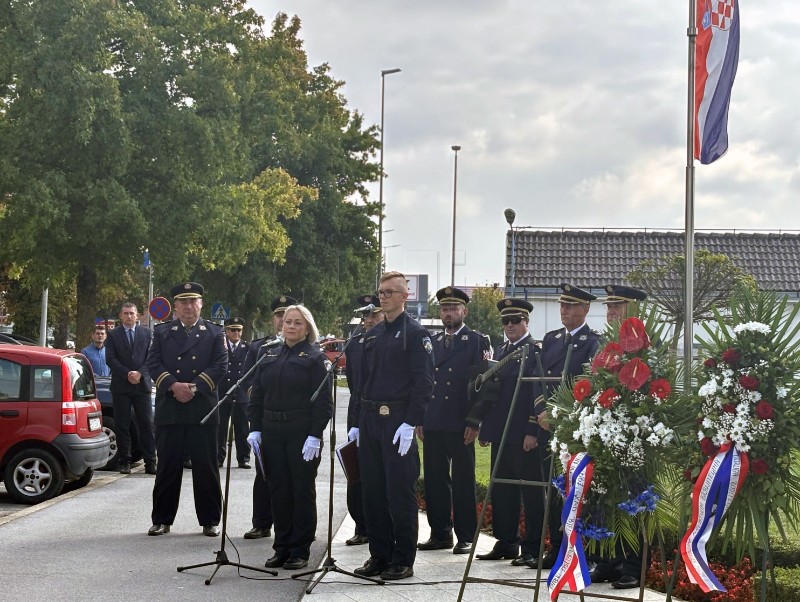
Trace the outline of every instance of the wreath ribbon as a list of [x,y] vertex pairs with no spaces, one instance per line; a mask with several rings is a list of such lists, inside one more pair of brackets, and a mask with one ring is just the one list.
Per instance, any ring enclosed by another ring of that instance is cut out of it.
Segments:
[[591,484],[594,467],[591,457],[584,451],[572,456],[567,465],[565,478],[566,496],[561,516],[564,533],[559,554],[548,577],[548,586],[551,600],[556,600],[561,590],[566,586],[572,591],[581,591],[591,583],[581,537],[576,528],[586,494]]
[[726,592],[726,588],[721,584],[708,565],[706,547],[709,538],[715,527],[720,523],[743,484],[748,472],[749,460],[747,455],[738,451],[729,441],[722,446],[717,454],[706,462],[695,484],[692,494],[692,510],[691,523],[681,542],[680,550],[690,581],[698,586],[705,592],[715,591]]

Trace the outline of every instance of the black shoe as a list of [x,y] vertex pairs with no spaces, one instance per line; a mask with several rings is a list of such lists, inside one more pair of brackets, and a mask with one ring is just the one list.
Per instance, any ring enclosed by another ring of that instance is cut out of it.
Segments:
[[183,463],[183,467],[186,469],[192,469],[192,464],[191,460],[185,460]]
[[453,554],[469,554],[472,550],[472,542],[464,542],[458,541],[453,549]]
[[353,572],[359,576],[373,577],[381,575],[389,566],[388,562],[380,560],[374,557],[370,557],[364,564],[362,567],[356,568]]
[[131,474],[131,468],[130,463],[120,463],[119,468],[120,475],[121,474]]
[[153,524],[149,530],[147,534],[150,536],[157,536],[169,533],[170,531],[170,525],[162,524]]
[[202,532],[204,536],[213,537],[219,536],[220,530],[218,526],[214,525],[207,525],[202,527]]
[[148,474],[152,475],[156,475],[157,471],[157,466],[154,462],[149,464],[145,464],[145,473]]
[[436,539],[431,536],[428,540],[417,544],[417,549],[423,551],[446,549],[453,547],[453,540],[452,536],[442,539]]
[[512,560],[517,558],[519,554],[516,548],[506,548],[495,546],[492,550],[486,553],[476,555],[477,560],[501,560],[505,559]]
[[296,570],[304,568],[308,565],[308,560],[303,558],[291,558],[283,564],[283,568],[287,570]]
[[[558,552],[553,550],[546,552],[538,564],[534,563],[534,565],[530,568],[538,568],[539,565],[543,569],[549,569],[553,567],[558,556]],[[558,547],[560,549],[560,543]]]
[[254,527],[248,531],[243,535],[244,539],[257,539],[269,537],[271,536],[271,532],[270,528],[264,528]]
[[369,542],[367,536],[365,535],[354,534],[353,536],[345,541],[345,545],[351,546],[367,544]]
[[239,462],[238,464],[238,468],[243,469],[251,469],[251,466],[245,462]]
[[590,564],[590,568],[589,575],[592,583],[614,582],[618,579],[620,579],[620,572],[607,562],[596,562]]
[[398,580],[408,578],[414,576],[413,567],[401,565],[393,565],[379,574],[382,580]]
[[628,589],[637,588],[640,586],[640,582],[638,578],[628,575],[624,575],[617,580],[611,583],[612,587],[616,589]]
[[531,554],[526,553],[511,561],[511,566],[526,566],[534,569],[537,565],[537,558]]
[[284,565],[289,559],[288,555],[276,553],[266,561],[264,566],[267,568],[274,568],[283,567]]

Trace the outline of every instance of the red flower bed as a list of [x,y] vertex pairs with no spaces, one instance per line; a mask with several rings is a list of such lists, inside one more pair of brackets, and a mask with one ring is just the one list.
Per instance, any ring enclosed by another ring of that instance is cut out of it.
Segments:
[[[689,602],[754,602],[754,585],[753,581],[754,571],[749,559],[745,557],[737,565],[730,567],[718,562],[710,562],[709,566],[722,584],[729,591],[723,592],[704,593],[697,585],[690,583],[684,564],[680,562],[673,592],[673,596]],[[655,551],[646,578],[646,585],[661,592],[665,591],[665,580],[659,553]],[[667,575],[670,579],[673,571],[673,563],[670,559],[667,563]]]

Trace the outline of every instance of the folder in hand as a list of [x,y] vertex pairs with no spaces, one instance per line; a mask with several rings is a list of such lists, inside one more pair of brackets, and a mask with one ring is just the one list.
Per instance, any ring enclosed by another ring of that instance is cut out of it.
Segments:
[[348,483],[351,484],[358,482],[360,479],[360,471],[358,459],[358,450],[356,440],[352,440],[336,448],[336,455],[342,467]]

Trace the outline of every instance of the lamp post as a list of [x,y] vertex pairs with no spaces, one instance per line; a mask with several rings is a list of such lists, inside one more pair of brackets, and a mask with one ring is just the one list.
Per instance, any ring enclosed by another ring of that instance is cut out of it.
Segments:
[[516,263],[515,240],[515,232],[513,226],[515,218],[515,211],[508,207],[503,213],[511,231],[511,264],[510,275],[511,297],[515,297],[515,271]]
[[378,269],[376,279],[376,284],[381,275],[384,261],[382,236],[383,232],[383,216],[384,212],[383,193],[384,167],[384,109],[385,87],[385,76],[400,72],[399,67],[381,71],[381,112],[380,135],[380,163],[379,186],[379,212],[378,235],[378,246],[379,250]]
[[455,272],[456,239],[456,217],[457,195],[457,176],[458,154],[462,147],[458,145],[454,145],[450,147],[454,152],[454,178],[453,201],[453,214],[452,237],[451,271],[451,286],[455,286],[454,274]]

